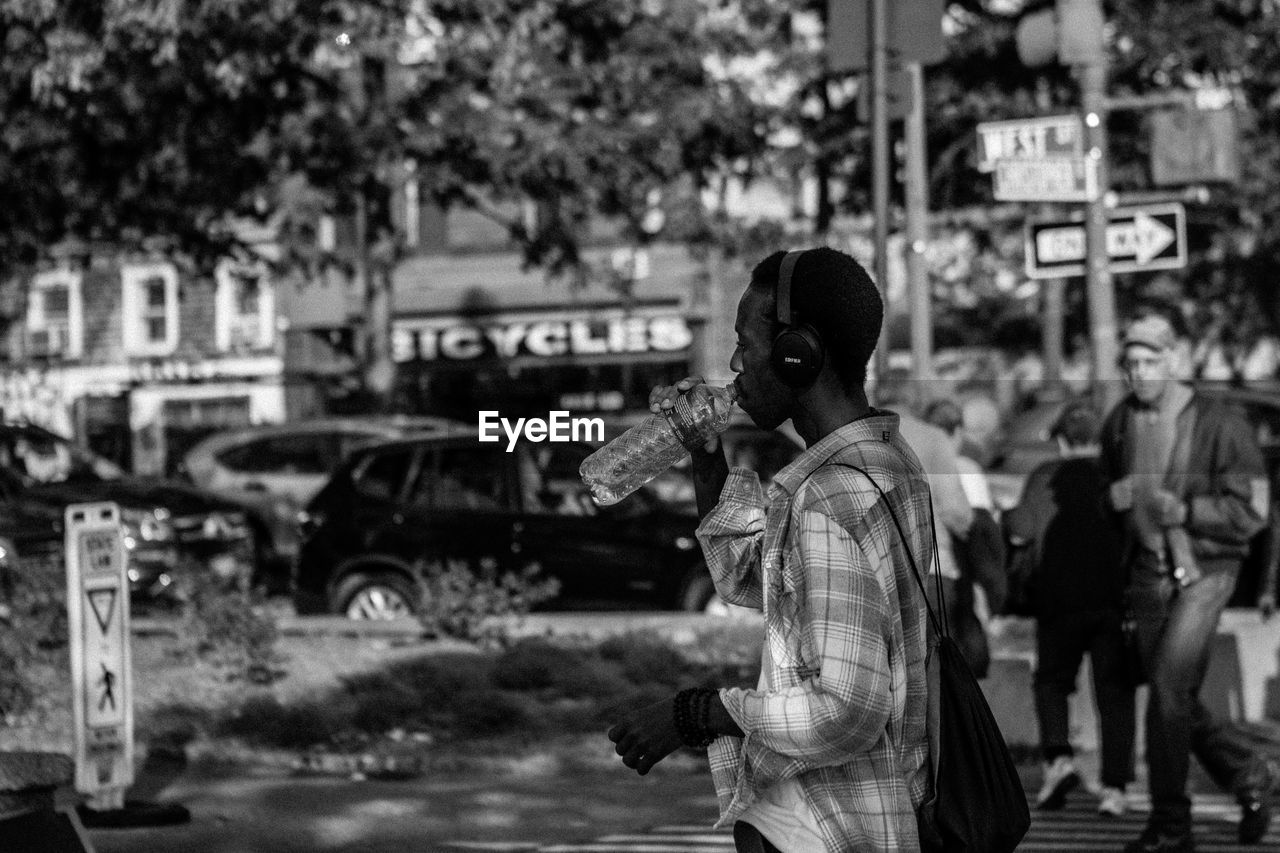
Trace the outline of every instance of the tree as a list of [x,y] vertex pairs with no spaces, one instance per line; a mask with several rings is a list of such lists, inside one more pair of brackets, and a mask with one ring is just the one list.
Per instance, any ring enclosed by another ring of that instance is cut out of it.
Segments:
[[[714,237],[718,224],[701,202],[715,175],[749,172],[767,149],[772,107],[752,95],[753,81],[734,66],[778,45],[785,16],[771,0],[736,0],[719,6],[695,0],[534,0],[450,0],[429,6],[421,0],[118,0],[90,8],[65,0],[0,0],[0,253],[0,276],[68,238],[120,246],[152,241],[204,266],[237,249],[236,221],[272,219],[286,250],[283,261],[308,273],[337,262],[364,280],[374,318],[370,361],[387,360],[388,291],[401,240],[392,208],[396,174],[411,160],[425,191],[442,205],[469,205],[503,222],[529,264],[585,281],[591,274],[580,251],[593,217],[617,220],[624,239],[640,245],[656,237],[697,242]],[[322,212],[355,215],[361,237],[353,257],[331,256],[315,249],[315,222]],[[512,202],[527,202],[537,216],[511,215]]]

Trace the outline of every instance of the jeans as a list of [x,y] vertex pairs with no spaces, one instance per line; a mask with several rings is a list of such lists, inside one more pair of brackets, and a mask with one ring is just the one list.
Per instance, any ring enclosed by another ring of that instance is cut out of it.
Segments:
[[1046,762],[1073,753],[1069,740],[1068,698],[1076,689],[1078,672],[1085,652],[1089,653],[1101,732],[1101,781],[1104,786],[1123,789],[1134,778],[1135,708],[1134,689],[1126,664],[1121,626],[1122,615],[1117,609],[1090,612],[1068,613],[1040,619],[1037,624],[1037,667],[1034,678],[1034,690],[1041,745]]
[[1221,614],[1234,589],[1238,570],[1211,573],[1187,587],[1177,588],[1168,577],[1136,566],[1128,595],[1136,620],[1140,656],[1149,678],[1150,690],[1146,722],[1146,749],[1152,801],[1151,825],[1174,834],[1191,830],[1191,802],[1186,790],[1191,752],[1220,787],[1231,791],[1244,777],[1254,755],[1246,734],[1229,720],[1215,719],[1199,699],[1199,692],[1207,670],[1211,645]]

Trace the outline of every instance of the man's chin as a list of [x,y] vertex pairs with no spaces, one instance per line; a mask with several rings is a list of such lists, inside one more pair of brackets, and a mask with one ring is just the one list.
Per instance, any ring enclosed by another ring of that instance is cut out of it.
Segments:
[[788,416],[784,413],[765,413],[755,412],[748,409],[743,409],[754,424],[762,430],[771,431],[776,429],[787,420]]

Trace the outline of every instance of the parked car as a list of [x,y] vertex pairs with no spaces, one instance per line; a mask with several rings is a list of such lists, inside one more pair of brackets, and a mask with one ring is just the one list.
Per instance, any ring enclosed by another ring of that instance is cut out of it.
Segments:
[[263,581],[255,575],[253,535],[243,511],[233,503],[179,481],[131,476],[109,461],[48,430],[30,424],[0,424],[0,502],[30,516],[51,514],[58,519],[69,504],[111,500],[120,506],[124,528],[124,543],[129,553],[129,577],[135,601],[171,598],[180,571],[210,572],[229,583]]
[[7,607],[12,604],[15,594],[15,587],[20,575],[39,577],[38,589],[65,586],[64,541],[64,521],[62,513],[44,504],[27,500],[0,499],[0,605]]
[[[1057,457],[1058,447],[1050,433],[1070,400],[1043,401],[1015,418],[1007,431],[1002,454],[993,471],[989,474],[994,490],[1002,495],[1002,505],[1016,504],[1028,474],[1040,463]],[[1234,409],[1252,425],[1270,475],[1273,501],[1280,500],[1280,387],[1272,385],[1234,386],[1217,383],[1197,383],[1197,391]],[[1230,606],[1251,606],[1261,573],[1271,567],[1262,565],[1264,530],[1253,544],[1250,557],[1246,559]]]
[[713,602],[714,591],[695,537],[696,514],[665,502],[648,486],[610,508],[596,506],[577,476],[580,463],[593,448],[580,444],[519,443],[510,454],[499,444],[479,444],[474,436],[409,438],[355,450],[307,507],[295,582],[295,601],[299,613],[332,612],[366,620],[412,614],[419,601],[415,577],[426,568],[458,560],[476,570],[519,571],[533,564],[562,584],[554,607],[639,605],[697,611]]
[[[184,455],[178,474],[200,487],[230,499],[244,507],[254,528],[259,560],[286,564],[296,557],[298,548],[297,513],[318,493],[343,457],[362,444],[412,435],[444,434],[467,429],[456,421],[431,417],[386,416],[321,418],[281,424],[258,426],[219,433],[204,439]],[[287,572],[276,572],[274,577],[287,577]]]

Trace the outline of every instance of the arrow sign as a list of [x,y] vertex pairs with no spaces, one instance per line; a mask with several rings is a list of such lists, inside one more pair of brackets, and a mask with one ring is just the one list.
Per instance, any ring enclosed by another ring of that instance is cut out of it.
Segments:
[[[1111,210],[1105,238],[1110,270],[1114,273],[1183,268],[1187,262],[1184,207],[1179,203]],[[1073,221],[1029,222],[1026,234],[1026,270],[1029,277],[1038,279],[1085,275],[1085,223]]]

